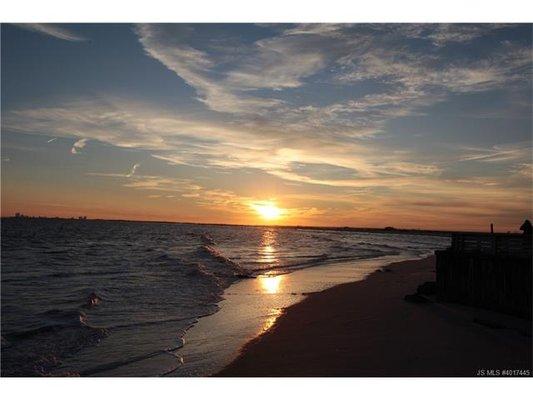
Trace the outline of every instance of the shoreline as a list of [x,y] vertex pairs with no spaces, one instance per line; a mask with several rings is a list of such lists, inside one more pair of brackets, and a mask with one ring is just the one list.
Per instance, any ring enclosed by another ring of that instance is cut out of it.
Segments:
[[531,325],[529,321],[489,311],[454,304],[431,302],[427,304],[415,304],[404,301],[404,296],[415,292],[418,285],[435,279],[435,257],[431,256],[423,259],[403,261],[385,265],[362,280],[339,284],[319,292],[307,294],[301,301],[284,308],[271,327],[246,343],[236,358],[214,375],[222,377],[267,376],[339,376],[367,377],[420,376],[486,376],[487,371],[499,371],[500,377],[508,371],[523,371],[531,377]]
[[260,275],[253,279],[245,279],[237,281],[225,289],[218,311],[208,316],[199,319],[187,332],[183,338],[186,345],[174,354],[183,360],[181,366],[165,376],[211,376],[217,373],[239,356],[241,350],[247,343],[271,328],[279,316],[289,307],[302,301],[312,293],[319,292],[343,283],[361,281],[378,269],[393,262],[416,258],[416,255],[399,254],[373,258],[322,264],[297,270],[287,274],[273,275]]

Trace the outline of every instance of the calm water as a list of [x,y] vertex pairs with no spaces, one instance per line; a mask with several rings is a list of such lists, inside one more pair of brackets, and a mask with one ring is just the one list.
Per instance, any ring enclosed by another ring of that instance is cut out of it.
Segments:
[[[216,312],[223,290],[239,279],[249,279],[263,274],[276,275],[314,266],[393,255],[418,257],[448,245],[449,238],[432,236],[267,228],[133,222],[3,219],[1,229],[2,371],[3,375],[67,374],[98,375],[112,375],[114,371],[126,365],[134,365],[163,354],[178,357],[185,333],[199,318]],[[155,362],[143,375],[160,375],[166,373]],[[206,350],[202,357],[208,358],[210,353]]]

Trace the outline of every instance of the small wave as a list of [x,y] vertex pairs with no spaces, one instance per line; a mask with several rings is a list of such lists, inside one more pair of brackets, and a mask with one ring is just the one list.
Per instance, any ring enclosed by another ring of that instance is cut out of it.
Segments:
[[218,278],[214,273],[210,271],[202,264],[198,262],[194,262],[196,263],[189,263],[188,265],[191,269],[187,272],[187,276],[199,276],[204,277],[213,278],[218,280]]
[[[84,370],[79,373],[80,376],[89,376],[112,370],[134,363],[142,361],[161,355],[167,355],[175,359],[177,363],[176,367],[159,375],[164,376],[173,372],[183,364],[183,358],[175,353],[185,345],[185,340],[183,336],[186,332],[195,323],[191,323],[187,328],[181,330],[177,338],[177,343],[172,347],[161,350],[157,350],[136,356],[124,359],[109,363],[99,365],[95,367]],[[197,319],[204,316],[210,315],[212,314],[207,314],[193,318],[196,323]]]
[[220,262],[230,264],[236,264],[228,258],[223,256],[222,253],[212,246],[208,245],[203,245],[201,246],[200,247],[200,251],[208,254],[209,255],[213,258]]
[[376,243],[366,242],[362,241],[357,243],[358,245],[369,246],[373,248],[383,248],[397,250],[402,250],[404,247],[389,245],[390,244]]
[[[110,331],[118,329],[130,328],[135,327],[140,327],[154,325],[158,325],[168,323],[187,321],[194,321],[198,318],[203,316],[193,316],[189,317],[179,318],[173,319],[157,320],[149,321],[137,322],[122,324],[113,325],[105,328],[106,330]],[[205,316],[210,315],[209,313]]]
[[207,245],[216,245],[215,241],[213,239],[209,234],[205,233],[200,235],[200,238],[203,243]]
[[2,359],[3,363],[2,374],[6,376],[23,376],[48,375],[52,369],[58,366],[63,358],[75,353],[88,346],[95,345],[101,341],[108,333],[106,329],[93,327],[88,324],[84,312],[73,310],[51,310],[43,314],[50,323],[44,326],[31,330],[6,334],[5,339],[10,345],[2,349]]
[[52,325],[48,325],[41,327],[24,331],[18,331],[5,334],[5,337],[3,337],[6,341],[11,342],[17,340],[25,339],[33,337],[38,335],[56,331],[61,329],[65,327],[65,325],[57,324]]
[[153,261],[167,262],[169,261],[176,262],[180,262],[181,260],[180,258],[173,256],[167,253],[163,253],[154,258]]
[[83,306],[83,307],[88,308],[93,308],[100,304],[101,303],[103,299],[95,292],[91,292],[91,293],[88,297],[86,302]]
[[43,253],[46,254],[64,254],[69,252],[71,250],[69,249],[54,249],[50,250],[44,250]]
[[65,326],[76,326],[80,324],[87,324],[87,318],[86,314],[82,311],[76,309],[66,310],[55,309],[51,309],[40,314],[47,320],[57,321],[61,324]]
[[44,280],[48,278],[72,278],[82,276],[109,276],[118,275],[123,276],[132,275],[133,273],[129,272],[97,271],[86,271],[84,272],[78,271],[74,272],[59,272],[48,274],[42,274],[21,278],[3,278],[1,282],[7,283],[26,282],[29,280]]
[[157,350],[153,352],[109,363],[100,365],[89,369],[84,370],[79,373],[80,376],[89,376],[116,369],[123,366],[134,363],[146,360],[155,357],[155,356],[167,354],[172,357],[176,358],[172,352],[184,346],[182,344],[171,350]]
[[206,255],[210,258],[218,262],[219,264],[230,267],[231,271],[231,275],[234,275],[236,273],[241,273],[245,274],[247,271],[242,268],[239,264],[232,260],[224,256],[222,253],[212,246],[208,245],[201,245],[198,252],[202,255]]
[[120,324],[109,326],[105,328],[108,331],[119,329],[127,328],[138,327],[163,324],[170,323],[187,321],[191,321],[191,325],[195,323],[199,319],[213,314],[218,310],[214,310],[210,312],[198,315],[188,316],[180,318],[176,318],[156,320],[136,322],[124,324]]
[[285,274],[302,269],[323,265],[339,262],[346,262],[369,258],[379,257],[385,255],[399,254],[399,252],[394,253],[377,250],[363,252],[356,255],[349,255],[343,256],[339,255],[335,256],[324,254],[316,256],[312,259],[303,260],[300,262],[280,265],[273,268],[257,268],[250,270],[250,273],[256,276],[261,274],[268,270],[270,274],[279,275]]

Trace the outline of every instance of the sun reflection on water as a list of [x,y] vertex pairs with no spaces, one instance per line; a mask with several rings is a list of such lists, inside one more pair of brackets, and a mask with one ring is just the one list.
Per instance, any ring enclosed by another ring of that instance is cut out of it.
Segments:
[[[258,250],[259,257],[259,261],[272,267],[279,262],[277,255],[276,245],[277,233],[276,229],[265,229],[262,234],[260,246]],[[256,282],[258,283],[258,288],[261,293],[271,295],[280,293],[285,277],[282,275],[275,275],[270,272],[257,276]],[[261,327],[260,334],[271,328],[277,319],[281,314],[281,309],[277,308],[271,308]]]
[[268,294],[276,294],[280,291],[280,287],[283,279],[283,275],[276,275],[278,276],[270,275],[261,275],[257,277],[259,282],[262,292]]
[[277,259],[275,255],[275,250],[273,246],[269,245],[265,245],[260,248],[259,252],[260,256],[260,261],[264,263],[274,263],[278,260]]
[[277,308],[275,308],[270,311],[269,315],[262,325],[260,334],[261,333],[263,333],[272,327],[277,319],[281,314],[281,309]]
[[268,229],[263,232],[261,242],[258,252],[259,254],[259,262],[264,263],[273,264],[278,262],[275,245],[277,233],[274,229]]

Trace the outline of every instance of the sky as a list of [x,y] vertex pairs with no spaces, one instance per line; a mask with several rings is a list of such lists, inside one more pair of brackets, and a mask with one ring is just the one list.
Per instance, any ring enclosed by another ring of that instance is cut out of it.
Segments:
[[29,215],[215,223],[374,227],[486,231],[493,222],[497,231],[516,231],[524,219],[532,217],[532,24],[523,24],[101,24],[1,24],[1,94],[2,128],[1,137],[2,217],[19,212]]

